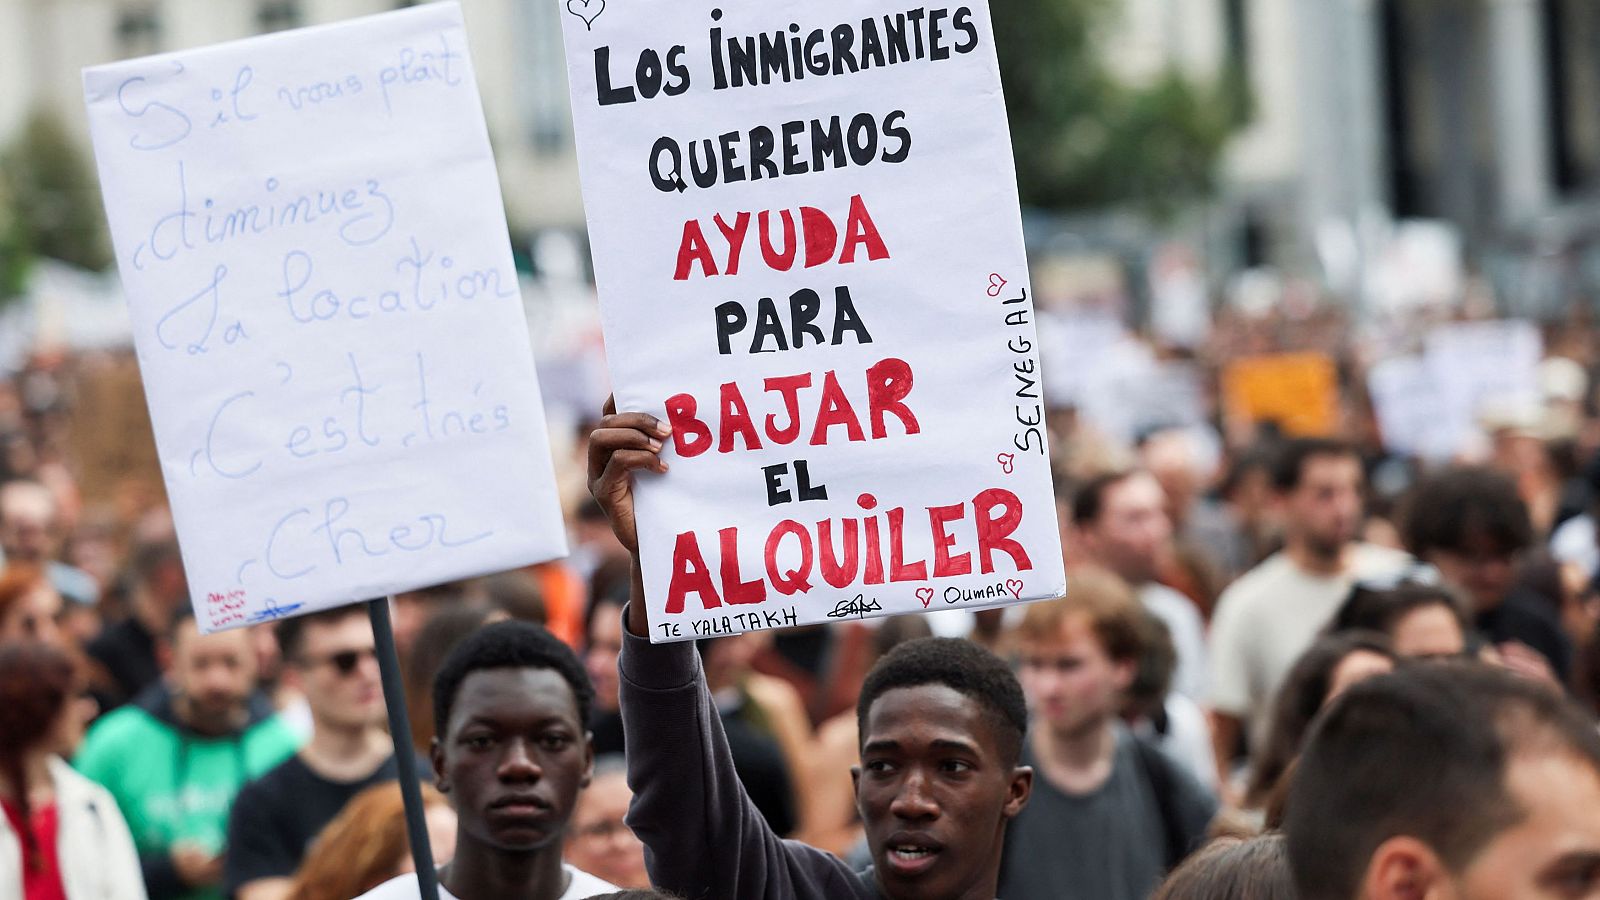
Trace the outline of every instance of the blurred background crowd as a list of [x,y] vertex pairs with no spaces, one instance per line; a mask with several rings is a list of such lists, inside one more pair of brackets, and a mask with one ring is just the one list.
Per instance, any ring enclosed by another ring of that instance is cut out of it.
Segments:
[[[870,664],[897,642],[926,633],[970,637],[1017,663],[1035,715],[1061,727],[1123,728],[1163,747],[1204,790],[1211,832],[1249,834],[1274,821],[1284,778],[1319,707],[1351,682],[1407,658],[1468,657],[1517,672],[1600,712],[1600,326],[1600,199],[1600,7],[1582,0],[992,0],[1023,199],[1061,527],[1074,591],[1053,618],[1011,610],[811,627],[706,642],[702,658],[745,784],[774,829],[844,855],[861,850],[848,773],[856,751],[855,695]],[[27,811],[26,788],[59,755],[111,793],[128,820],[150,896],[339,897],[370,887],[408,866],[370,634],[361,615],[278,632],[264,627],[203,638],[179,614],[189,603],[87,148],[76,70],[83,65],[409,5],[386,0],[0,0],[0,604],[0,785],[14,826]],[[556,3],[463,0],[505,193],[573,550],[570,559],[396,597],[394,612],[417,751],[432,739],[430,679],[450,648],[483,623],[507,617],[542,622],[579,652],[596,687],[596,777],[570,822],[568,861],[620,885],[645,884],[641,847],[626,828],[616,667],[628,559],[584,485],[585,440],[608,389],[575,168]],[[1063,620],[1088,623],[1093,664],[1058,672]],[[229,821],[235,795],[270,770],[277,783],[256,790],[280,821]],[[448,858],[449,810],[433,795],[440,858]]]

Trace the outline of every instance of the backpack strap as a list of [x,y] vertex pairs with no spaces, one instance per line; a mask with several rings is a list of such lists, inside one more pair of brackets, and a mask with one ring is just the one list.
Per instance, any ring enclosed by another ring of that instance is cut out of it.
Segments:
[[1165,840],[1165,869],[1170,872],[1187,856],[1191,848],[1190,841],[1175,804],[1175,780],[1172,770],[1173,764],[1154,742],[1136,734],[1133,735],[1135,754],[1147,784],[1154,794]]

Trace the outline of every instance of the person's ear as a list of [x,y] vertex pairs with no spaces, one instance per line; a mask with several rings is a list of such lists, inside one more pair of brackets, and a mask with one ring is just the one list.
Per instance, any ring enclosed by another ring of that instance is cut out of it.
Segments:
[[[443,746],[440,740],[437,736],[432,739],[430,746],[430,761],[434,776],[437,790],[443,794],[450,793],[450,787],[445,768],[445,758]],[[400,752],[405,752],[403,747]]]
[[586,788],[591,784],[594,770],[595,757],[592,732],[585,731],[583,737],[585,760],[584,771],[580,783],[580,788]]
[[1017,816],[1025,807],[1031,796],[1034,774],[1033,768],[1026,766],[1015,766],[1012,771],[1005,803],[1002,810],[1004,818],[1011,819]]
[[1137,675],[1137,661],[1132,659],[1113,660],[1114,684],[1119,694],[1125,694],[1131,687]]
[[1407,836],[1395,836],[1382,843],[1372,855],[1363,883],[1362,897],[1366,900],[1443,900],[1454,896],[1448,869],[1430,847],[1418,839]]
[[860,798],[860,780],[862,772],[860,765],[853,765],[850,769],[853,793],[856,799],[856,803],[859,814]]

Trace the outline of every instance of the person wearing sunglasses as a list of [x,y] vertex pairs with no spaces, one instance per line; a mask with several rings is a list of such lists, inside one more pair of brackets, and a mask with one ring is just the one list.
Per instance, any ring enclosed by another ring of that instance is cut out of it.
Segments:
[[298,752],[242,790],[230,814],[225,881],[227,893],[238,900],[277,900],[288,895],[294,875],[310,843],[353,797],[370,786],[398,778],[393,744],[383,726],[385,711],[372,629],[365,608],[359,604],[279,621],[274,630],[284,662],[285,686],[304,695],[312,719],[311,738]]

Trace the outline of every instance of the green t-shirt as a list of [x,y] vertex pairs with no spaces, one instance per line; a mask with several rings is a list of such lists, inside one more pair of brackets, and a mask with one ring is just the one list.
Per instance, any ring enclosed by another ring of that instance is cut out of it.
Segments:
[[[274,767],[298,750],[299,738],[276,714],[256,719],[241,732],[227,737],[205,737],[186,730],[171,719],[168,704],[121,707],[95,722],[74,761],[77,770],[110,790],[128,824],[141,857],[167,855],[175,845],[189,843],[209,852],[224,851],[228,815],[233,800],[243,785]],[[183,900],[220,900],[224,896],[219,888],[183,893]],[[146,880],[153,880],[150,865],[146,865]]]

